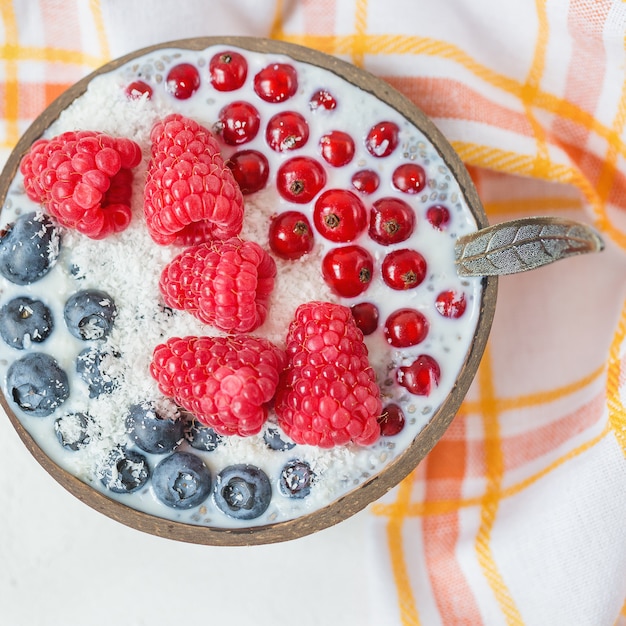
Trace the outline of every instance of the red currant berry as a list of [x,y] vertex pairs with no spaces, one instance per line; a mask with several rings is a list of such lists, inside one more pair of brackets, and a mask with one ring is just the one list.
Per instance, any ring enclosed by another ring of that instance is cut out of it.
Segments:
[[445,206],[439,205],[435,205],[427,208],[426,215],[427,221],[435,228],[442,231],[448,224],[450,220],[450,212]]
[[260,125],[260,116],[258,110],[250,103],[243,101],[233,101],[224,106],[221,110],[218,117],[219,118],[218,127],[224,142],[229,145],[238,145],[249,142],[257,135]]
[[442,316],[450,318],[458,318],[462,316],[466,310],[467,302],[465,294],[456,292],[452,290],[448,290],[440,293],[437,297],[435,303],[435,308]]
[[269,244],[272,251],[281,258],[289,260],[294,260],[299,258],[312,250],[314,242],[313,232],[307,218],[304,214],[297,211],[286,211],[272,218],[270,222],[269,231]]
[[292,65],[277,63],[266,67],[257,74],[254,79],[254,91],[262,100],[273,103],[283,102],[295,94],[298,87],[298,79],[296,70]]
[[209,72],[211,83],[216,90],[224,92],[239,89],[245,81],[248,69],[247,62],[243,55],[234,51],[224,51],[213,56],[209,63]]
[[430,395],[431,391],[438,386],[440,379],[441,373],[439,365],[436,360],[427,355],[420,355],[409,366],[403,366],[398,369],[397,376],[398,383],[404,387],[411,393],[415,395],[426,396]]
[[373,303],[367,302],[361,302],[351,306],[352,315],[358,328],[362,331],[363,335],[369,335],[376,331],[378,326],[379,314],[378,308]]
[[365,229],[367,225],[367,212],[361,200],[353,193],[347,190],[339,189],[330,189],[321,194],[315,204],[313,218],[315,226],[322,236],[333,242],[348,242],[357,238]]
[[242,194],[247,195],[254,193],[262,189],[266,186],[269,174],[269,163],[267,158],[262,153],[255,150],[243,150],[233,154],[226,162],[241,190]]
[[182,100],[190,98],[196,92],[200,85],[200,76],[197,68],[193,65],[189,63],[181,63],[171,68],[167,75],[165,85],[167,91],[177,99]]
[[399,434],[404,428],[406,421],[403,411],[397,404],[388,404],[384,409],[382,414],[378,419],[378,423],[380,427],[381,435],[387,437]]
[[320,149],[322,156],[326,162],[335,167],[340,167],[349,163],[354,156],[355,150],[355,145],[351,136],[343,131],[333,130],[321,137],[320,142]]
[[310,202],[326,184],[326,173],[324,167],[317,161],[309,157],[300,156],[289,159],[279,167],[276,179],[277,190],[283,198],[291,202],[302,204]]
[[145,95],[147,99],[151,99],[153,91],[151,86],[145,82],[140,80],[138,80],[130,83],[126,88],[125,93],[129,99],[139,99]]
[[337,104],[336,100],[332,94],[328,91],[323,89],[315,92],[310,99],[309,106],[312,111],[319,109],[332,110],[336,108]]
[[401,199],[390,197],[386,197],[380,199],[373,203],[370,213],[369,235],[373,240],[382,245],[390,245],[404,241],[410,237],[413,232],[415,224],[415,213],[411,207]]
[[384,330],[385,337],[388,343],[394,347],[403,348],[419,344],[426,338],[429,328],[429,323],[425,316],[420,312],[414,309],[408,308],[402,308],[392,313],[386,320]]
[[423,282],[426,275],[427,264],[423,256],[415,250],[409,249],[401,249],[390,252],[383,261],[381,269],[384,282],[393,289],[398,290],[404,290],[416,287]]
[[403,163],[395,169],[392,175],[392,184],[399,190],[408,194],[415,194],[421,191],[424,187],[426,183],[426,174],[423,168],[419,165],[415,163]]
[[363,195],[368,195],[373,193],[378,189],[380,181],[378,174],[372,170],[361,170],[356,172],[352,177],[352,186]]
[[372,279],[374,268],[373,258],[367,250],[357,245],[351,245],[332,249],[322,259],[322,276],[334,293],[342,297],[350,298],[358,296],[368,288]]
[[391,154],[397,147],[399,140],[399,127],[393,122],[381,122],[373,126],[368,133],[365,142],[366,147],[372,156],[379,157],[385,157]]
[[269,121],[266,130],[266,139],[269,146],[275,151],[280,152],[296,149],[301,147],[307,142],[309,135],[309,128],[305,119],[301,114],[294,111],[284,111],[273,116]]

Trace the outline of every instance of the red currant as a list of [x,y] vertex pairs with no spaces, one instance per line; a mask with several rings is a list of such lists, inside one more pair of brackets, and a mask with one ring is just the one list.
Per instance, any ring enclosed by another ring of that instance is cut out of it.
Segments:
[[361,302],[351,306],[352,315],[358,328],[362,331],[363,335],[369,335],[376,331],[378,326],[379,314],[378,308],[373,303],[367,302]]
[[125,93],[129,99],[139,99],[146,94],[147,99],[151,99],[153,91],[151,86],[145,82],[140,80],[132,82],[126,87]]
[[403,163],[395,169],[392,175],[392,184],[399,190],[408,194],[415,194],[421,191],[424,187],[426,183],[426,174],[424,170],[419,164],[413,163]]
[[435,205],[428,208],[426,212],[426,219],[433,227],[439,230],[443,230],[448,224],[450,220],[450,212],[445,206],[439,205]]
[[182,100],[190,98],[196,92],[200,85],[200,76],[197,68],[193,65],[189,63],[181,63],[171,68],[166,78],[166,90],[177,99]]
[[409,238],[413,232],[415,224],[415,213],[411,207],[401,199],[390,197],[384,197],[374,202],[371,209],[370,214],[369,235],[373,240],[382,245],[389,245],[401,242]]
[[415,250],[409,249],[401,249],[390,252],[383,261],[381,270],[384,282],[393,289],[398,290],[404,290],[416,287],[423,282],[426,275],[427,265],[423,256]]
[[409,366],[403,366],[398,369],[397,376],[398,383],[406,388],[409,392],[415,395],[426,396],[430,395],[431,391],[438,386],[440,379],[441,373],[439,365],[436,360],[428,355],[419,355]]
[[352,186],[363,195],[370,195],[378,189],[380,181],[378,174],[372,170],[361,170],[354,173],[352,177]]
[[365,141],[366,148],[374,157],[385,157],[391,154],[397,147],[399,140],[399,127],[393,122],[385,121],[374,125],[369,131]]
[[249,142],[257,135],[260,124],[260,116],[258,110],[250,103],[243,101],[233,101],[224,106],[219,113],[219,120],[218,127],[224,142],[229,145],[238,145]]
[[414,309],[408,308],[402,308],[392,313],[387,319],[385,323],[384,332],[387,342],[394,347],[403,348],[419,344],[426,338],[429,328],[429,323],[425,316],[420,312]]
[[261,152],[254,150],[242,150],[230,156],[226,163],[233,173],[233,175],[241,190],[242,194],[247,195],[254,193],[262,189],[266,186],[269,174],[269,163],[267,158]]
[[275,114],[269,121],[266,130],[266,139],[269,146],[274,150],[278,152],[299,148],[307,142],[309,135],[309,130],[308,125],[305,119],[300,113],[293,111],[285,111]]
[[224,92],[239,89],[245,81],[248,69],[247,62],[244,56],[237,52],[233,51],[224,51],[213,56],[209,63],[209,72],[211,83],[216,90]]
[[272,218],[270,222],[269,231],[269,244],[272,251],[281,258],[290,260],[294,260],[299,258],[312,250],[314,242],[313,232],[306,216],[302,213],[298,211],[286,211]]
[[357,245],[350,245],[331,249],[322,260],[322,276],[334,293],[340,296],[349,298],[358,296],[368,288],[372,279],[374,268],[373,258],[367,250]]
[[437,297],[435,303],[435,308],[442,316],[450,318],[458,318],[462,316],[466,310],[467,302],[465,294],[456,292],[452,290],[448,290],[440,293]]
[[328,91],[322,89],[315,92],[310,99],[309,106],[311,110],[316,110],[320,108],[327,110],[332,110],[336,108],[337,104],[336,100],[332,94]]
[[294,67],[288,64],[276,63],[266,67],[257,74],[254,79],[254,91],[262,100],[273,103],[283,102],[295,94],[298,87],[298,80],[297,73]]
[[340,167],[349,163],[354,156],[355,150],[355,145],[351,136],[347,133],[337,130],[333,130],[321,137],[320,142],[320,149],[322,156],[326,162],[335,167]]
[[406,421],[403,411],[397,404],[390,404],[385,406],[382,414],[378,419],[378,423],[380,427],[381,435],[387,437],[399,434],[404,428]]
[[317,161],[309,157],[297,156],[286,161],[279,168],[276,178],[277,189],[282,197],[291,202],[302,204],[310,202],[326,184],[326,173],[324,167]]
[[367,225],[367,215],[365,207],[359,198],[353,193],[347,190],[339,189],[330,189],[321,194],[315,204],[313,218],[315,226],[322,236],[334,242],[348,242],[357,238],[365,229]]

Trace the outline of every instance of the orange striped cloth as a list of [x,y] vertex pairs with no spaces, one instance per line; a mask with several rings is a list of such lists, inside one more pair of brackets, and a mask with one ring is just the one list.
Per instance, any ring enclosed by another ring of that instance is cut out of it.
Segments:
[[475,382],[447,434],[412,475],[368,510],[372,625],[625,625],[626,557],[626,280],[626,3],[616,0],[540,0],[503,3],[499,0],[420,2],[413,0],[243,0],[234,2],[109,0],[59,2],[55,0],[1,1],[0,109],[0,157],[3,161],[29,122],[59,91],[109,59],[152,43],[201,35],[257,35],[284,39],[335,54],[384,78],[420,105],[435,121],[468,165],[492,222],[528,215],[560,215],[591,222],[602,232],[608,247],[602,254],[571,259],[533,272],[502,279],[492,334]]

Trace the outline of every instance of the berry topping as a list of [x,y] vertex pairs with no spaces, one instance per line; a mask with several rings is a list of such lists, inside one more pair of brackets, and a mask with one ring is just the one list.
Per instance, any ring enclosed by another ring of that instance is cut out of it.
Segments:
[[381,122],[373,126],[368,133],[365,142],[366,147],[369,153],[375,157],[385,157],[390,155],[397,147],[399,140],[399,127],[393,122]]
[[410,365],[400,367],[397,372],[397,377],[398,383],[404,387],[412,394],[423,396],[428,396],[434,388],[438,386],[441,374],[439,365],[435,359],[428,355],[420,355]]
[[411,207],[401,199],[390,197],[384,197],[374,202],[370,214],[369,235],[373,240],[382,245],[390,245],[404,241],[410,237],[413,232],[415,225],[415,213]]
[[266,129],[266,140],[271,149],[278,152],[293,150],[301,147],[308,141],[309,135],[309,129],[307,121],[300,113],[293,111],[285,111],[276,114],[269,120]]
[[420,312],[414,309],[408,308],[402,308],[390,314],[385,323],[384,332],[387,342],[392,346],[401,348],[408,347],[421,343],[427,336],[429,328],[429,323],[425,316]]
[[211,491],[212,483],[211,473],[202,460],[194,453],[177,451],[164,459],[155,467],[152,478],[152,485],[156,498],[167,506],[177,509],[189,509],[197,506],[206,500]]
[[307,462],[299,460],[294,460],[287,463],[280,472],[279,487],[282,494],[291,498],[301,499],[307,497],[310,493],[314,475],[309,464]]
[[467,302],[465,294],[456,292],[452,290],[447,290],[438,294],[435,303],[435,308],[442,316],[450,318],[458,318],[462,316],[466,310]]
[[282,102],[293,96],[296,92],[298,87],[298,77],[295,68],[288,64],[276,63],[263,68],[254,78],[254,91],[261,99],[267,102],[274,103]]
[[229,336],[225,337],[197,337],[173,338],[155,348],[150,370],[163,394],[172,398],[204,424],[213,428],[218,434],[246,436],[258,433],[267,419],[268,403],[272,400],[285,359],[284,353],[267,340],[250,336]]
[[184,438],[184,423],[180,418],[177,412],[165,411],[151,402],[144,402],[131,406],[126,417],[126,428],[131,441],[145,452],[160,454],[171,452],[179,445]]
[[165,85],[167,91],[177,99],[182,100],[188,99],[197,91],[200,86],[200,76],[197,68],[193,64],[187,63],[181,63],[171,68],[166,78]]
[[278,169],[276,180],[276,184],[278,191],[283,198],[290,202],[301,204],[309,203],[326,184],[326,173],[324,168],[319,162],[312,158],[304,156],[298,156],[285,161]]
[[54,423],[54,428],[55,434],[59,442],[66,450],[77,451],[88,445],[96,436],[97,428],[94,419],[90,416],[84,413],[79,412],[77,413],[68,413],[57,418]]
[[380,182],[379,176],[374,170],[358,170],[352,177],[351,182],[354,189],[364,195],[369,195],[373,193],[378,189]]
[[274,287],[276,268],[275,260],[256,243],[234,237],[226,240],[200,244],[187,248],[172,260],[163,270],[160,281],[160,288],[166,304],[172,308],[188,311],[202,321],[228,333],[248,333],[259,327],[266,319],[270,295]]
[[4,230],[0,232],[0,274],[13,283],[20,285],[30,284],[42,278],[55,264],[59,254],[60,246],[60,237],[57,229],[46,215],[30,212],[19,217]]
[[41,139],[35,142],[20,164],[20,170],[24,177],[25,190],[29,198],[39,203],[64,226],[75,229],[92,239],[99,239],[124,230],[131,221],[132,169],[140,163],[142,156],[140,147],[130,139],[118,138],[92,131],[69,131],[51,139]]
[[325,281],[330,287],[334,293],[340,296],[350,298],[355,297],[364,292],[370,285],[374,270],[374,261],[372,255],[363,247],[356,245],[349,245],[332,249],[325,255],[322,261],[322,274]]
[[448,224],[450,220],[450,212],[445,206],[439,205],[435,205],[428,208],[426,212],[426,219],[433,227],[439,230],[443,230]]
[[426,183],[426,175],[424,169],[419,165],[415,163],[404,163],[397,167],[392,174],[392,184],[399,190],[408,194],[415,194],[421,191],[424,187]]
[[43,417],[51,414],[69,398],[70,389],[67,375],[54,358],[46,354],[37,352],[30,352],[23,357],[13,362],[9,368],[6,377],[6,386],[9,396],[22,411],[36,417]]
[[213,238],[225,238],[237,235],[242,228],[244,207],[242,194],[231,171],[223,162],[217,141],[208,130],[194,121],[179,114],[171,114],[154,125],[151,133],[152,151],[144,192],[144,212],[148,229],[152,237],[157,243],[191,245]]
[[10,346],[19,350],[27,348],[33,343],[41,343],[49,336],[53,328],[53,321],[50,309],[41,301],[24,296],[13,298],[0,309],[0,336]]
[[216,90],[224,92],[239,89],[244,83],[247,76],[248,66],[245,57],[236,51],[224,51],[213,56],[209,63],[209,73],[211,83]]
[[239,186],[243,195],[247,195],[258,192],[266,186],[269,175],[269,163],[267,158],[261,152],[254,150],[242,150],[230,156],[226,164],[231,170],[235,180]]
[[145,456],[137,451],[120,448],[115,448],[108,456],[101,471],[101,481],[105,488],[114,493],[122,494],[135,492],[142,488],[148,481],[150,477],[150,468],[147,460]]
[[263,435],[263,440],[269,449],[277,451],[287,451],[294,448],[296,444],[293,442],[285,440],[277,428],[270,427],[266,429]]
[[390,404],[385,406],[383,414],[380,417],[378,421],[382,436],[387,437],[399,434],[404,428],[406,421],[403,411],[397,404]]
[[223,437],[217,433],[213,428],[204,425],[194,418],[187,423],[184,433],[186,439],[193,448],[203,451],[208,452],[214,451],[223,441]]
[[114,376],[119,355],[108,350],[100,350],[95,347],[90,347],[85,349],[80,352],[76,360],[76,371],[82,380],[86,383],[90,398],[96,398],[104,394],[109,394],[117,387],[117,382]]
[[336,99],[334,97],[330,92],[324,89],[320,89],[312,95],[309,101],[309,108],[313,111],[318,109],[331,110],[335,109],[337,105]]
[[272,493],[271,484],[268,477],[260,468],[247,464],[235,464],[224,469],[217,475],[213,492],[213,500],[218,509],[230,517],[241,520],[249,520],[257,518],[266,511],[271,501]]
[[380,430],[377,421],[382,409],[379,390],[374,371],[369,364],[367,348],[363,341],[363,335],[356,325],[348,307],[327,302],[311,302],[299,306],[289,328],[286,348],[288,364],[281,377],[275,400],[275,408],[279,425],[294,442],[327,448],[352,442],[362,445],[371,445],[380,436]]
[[79,291],[72,295],[67,301],[64,308],[64,318],[69,331],[75,337],[84,341],[107,338],[112,328],[117,312],[116,306],[112,298],[104,291],[93,289]]
[[329,189],[320,195],[315,204],[313,216],[315,226],[322,236],[331,241],[345,243],[356,239],[367,227],[367,212],[361,200],[353,192],[342,189]]
[[391,252],[385,257],[382,263],[381,271],[383,279],[387,285],[396,290],[404,290],[416,287],[422,283],[426,275],[427,265],[423,256],[415,250],[409,249],[399,249]]
[[355,150],[355,145],[351,136],[347,133],[337,130],[333,130],[321,137],[320,142],[320,151],[322,156],[328,164],[334,167],[340,167],[349,163],[354,156]]
[[126,88],[125,93],[129,99],[140,99],[145,96],[147,99],[151,99],[153,91],[151,86],[145,82],[140,80],[138,80],[130,83]]
[[354,319],[357,326],[365,336],[372,334],[378,328],[379,314],[378,308],[373,303],[367,302],[361,302],[351,306],[350,308]]
[[270,222],[269,229],[269,244],[272,252],[281,258],[289,260],[295,260],[310,252],[313,248],[314,244],[314,238],[312,229],[306,216],[302,213],[298,211],[286,211],[273,217]]
[[222,138],[226,144],[234,146],[243,144],[249,142],[256,137],[260,126],[260,116],[258,110],[250,103],[243,101],[234,101],[223,107],[219,113],[217,127]]

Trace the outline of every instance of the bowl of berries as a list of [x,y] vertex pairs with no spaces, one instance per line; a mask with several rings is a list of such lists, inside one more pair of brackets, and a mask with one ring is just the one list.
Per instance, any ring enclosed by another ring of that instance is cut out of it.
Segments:
[[69,89],[41,114],[16,145],[0,177],[0,315],[2,407],[27,448],[54,478],[86,504],[120,522],[149,533],[187,542],[218,545],[271,543],[296,538],[336,524],[367,506],[405,478],[443,435],[468,390],[484,350],[494,312],[498,277],[603,247],[597,233],[582,224],[542,217],[490,226],[473,185],[457,154],[429,119],[390,85],[339,59],[295,45],[254,38],[198,38],[145,48],[109,63]]

